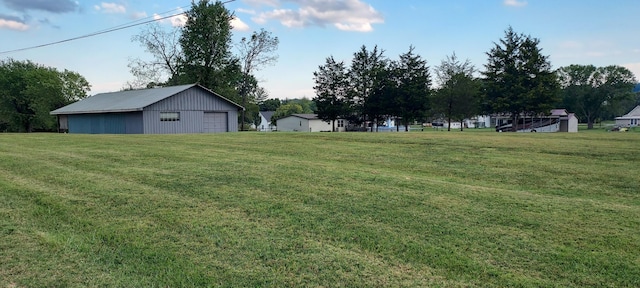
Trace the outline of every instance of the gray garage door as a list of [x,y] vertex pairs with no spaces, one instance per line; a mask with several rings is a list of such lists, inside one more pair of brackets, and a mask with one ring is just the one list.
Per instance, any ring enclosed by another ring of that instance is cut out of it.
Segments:
[[228,131],[227,118],[227,112],[205,112],[204,115],[204,133],[211,133],[226,132]]

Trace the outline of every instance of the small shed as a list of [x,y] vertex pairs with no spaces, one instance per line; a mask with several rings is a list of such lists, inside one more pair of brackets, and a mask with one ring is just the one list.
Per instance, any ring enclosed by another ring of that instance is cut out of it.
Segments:
[[638,126],[640,123],[640,105],[638,105],[628,113],[620,117],[616,117],[616,126],[625,127],[629,127]]
[[317,114],[292,114],[292,115],[277,120],[278,131],[297,132],[328,132],[332,131],[332,127],[331,123],[324,121],[319,118]]
[[50,114],[58,116],[59,127],[61,131],[72,133],[111,134],[161,134],[238,132],[238,112],[245,108],[198,84],[177,86],[97,94],[53,111]]
[[552,109],[551,112],[551,117],[558,117],[560,122],[559,123],[559,128],[558,132],[574,132],[572,133],[578,132],[578,126],[579,122],[577,116],[576,118],[575,113],[570,113],[565,109]]

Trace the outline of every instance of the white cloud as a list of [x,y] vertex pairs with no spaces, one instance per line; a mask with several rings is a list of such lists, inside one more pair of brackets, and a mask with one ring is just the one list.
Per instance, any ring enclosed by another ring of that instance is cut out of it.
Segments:
[[250,29],[250,27],[238,17],[234,17],[231,21],[231,24],[233,28],[233,30],[240,31],[249,31]]
[[247,14],[253,15],[257,14],[255,10],[243,9],[244,8],[239,8],[235,10],[237,12]]
[[278,0],[243,0],[243,2],[253,7],[267,6],[276,7],[280,5],[280,1]]
[[[160,20],[159,19],[163,18],[164,17],[157,14],[154,14],[153,17],[154,19],[159,21],[161,23],[169,23],[174,27],[182,27],[186,25],[187,20],[187,16],[184,14],[180,14],[176,16],[173,17]],[[184,11],[180,7],[178,10],[180,13]]]
[[126,8],[125,6],[114,3],[109,3],[103,2],[99,5],[95,5],[94,8],[95,10],[102,11],[105,13],[114,14],[122,14],[126,13]]
[[504,0],[504,5],[514,7],[523,7],[527,5],[528,3],[527,1],[515,0]]
[[[327,0],[323,1],[313,0],[286,0],[299,6],[298,10],[288,9],[275,9],[271,11],[261,13],[252,19],[257,23],[263,24],[270,20],[276,20],[286,27],[292,27],[299,28],[315,26],[324,27],[329,26],[333,26],[340,30],[346,31],[367,32],[373,31],[373,24],[384,23],[384,17],[370,5],[365,3],[360,0]],[[266,0],[260,1],[252,0],[252,3],[266,3],[279,2]]]
[[3,19],[0,18],[0,29],[4,29],[4,28],[12,30],[24,31],[29,29],[29,26],[23,23],[16,21],[11,20]]
[[131,14],[131,17],[134,19],[140,19],[148,17],[147,13],[143,11],[144,12],[135,12]]

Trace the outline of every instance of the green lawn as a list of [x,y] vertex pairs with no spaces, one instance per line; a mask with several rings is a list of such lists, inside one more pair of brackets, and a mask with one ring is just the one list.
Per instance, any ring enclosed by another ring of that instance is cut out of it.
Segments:
[[238,133],[207,135],[136,135],[0,134],[0,287],[174,287],[195,286],[252,287],[363,287],[489,286],[502,287],[639,287],[640,279],[640,133],[491,133],[468,130],[463,132],[369,133]]

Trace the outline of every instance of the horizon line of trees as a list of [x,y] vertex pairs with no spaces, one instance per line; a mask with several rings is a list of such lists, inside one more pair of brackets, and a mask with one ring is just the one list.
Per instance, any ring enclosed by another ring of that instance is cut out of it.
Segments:
[[[346,119],[358,125],[369,124],[381,125],[385,119],[394,118],[408,129],[409,124],[417,120],[444,119],[449,123],[466,119],[476,115],[510,115],[512,123],[518,123],[518,118],[548,114],[552,108],[564,108],[572,112],[591,129],[596,119],[618,115],[640,104],[640,92],[634,96],[632,91],[637,82],[633,73],[626,68],[614,65],[599,68],[592,65],[572,65],[553,70],[548,55],[544,55],[539,47],[540,40],[529,35],[517,33],[510,26],[502,37],[487,54],[488,59],[482,71],[478,71],[468,60],[460,61],[454,52],[433,69],[438,87],[433,87],[432,72],[425,59],[415,53],[413,45],[396,60],[388,59],[377,45],[371,51],[364,45],[355,53],[349,66],[342,61],[337,61],[330,55],[314,74],[314,88],[316,95],[313,99],[317,106],[318,117],[332,124],[335,132],[335,119]],[[480,77],[475,76],[476,72],[480,72]]]

